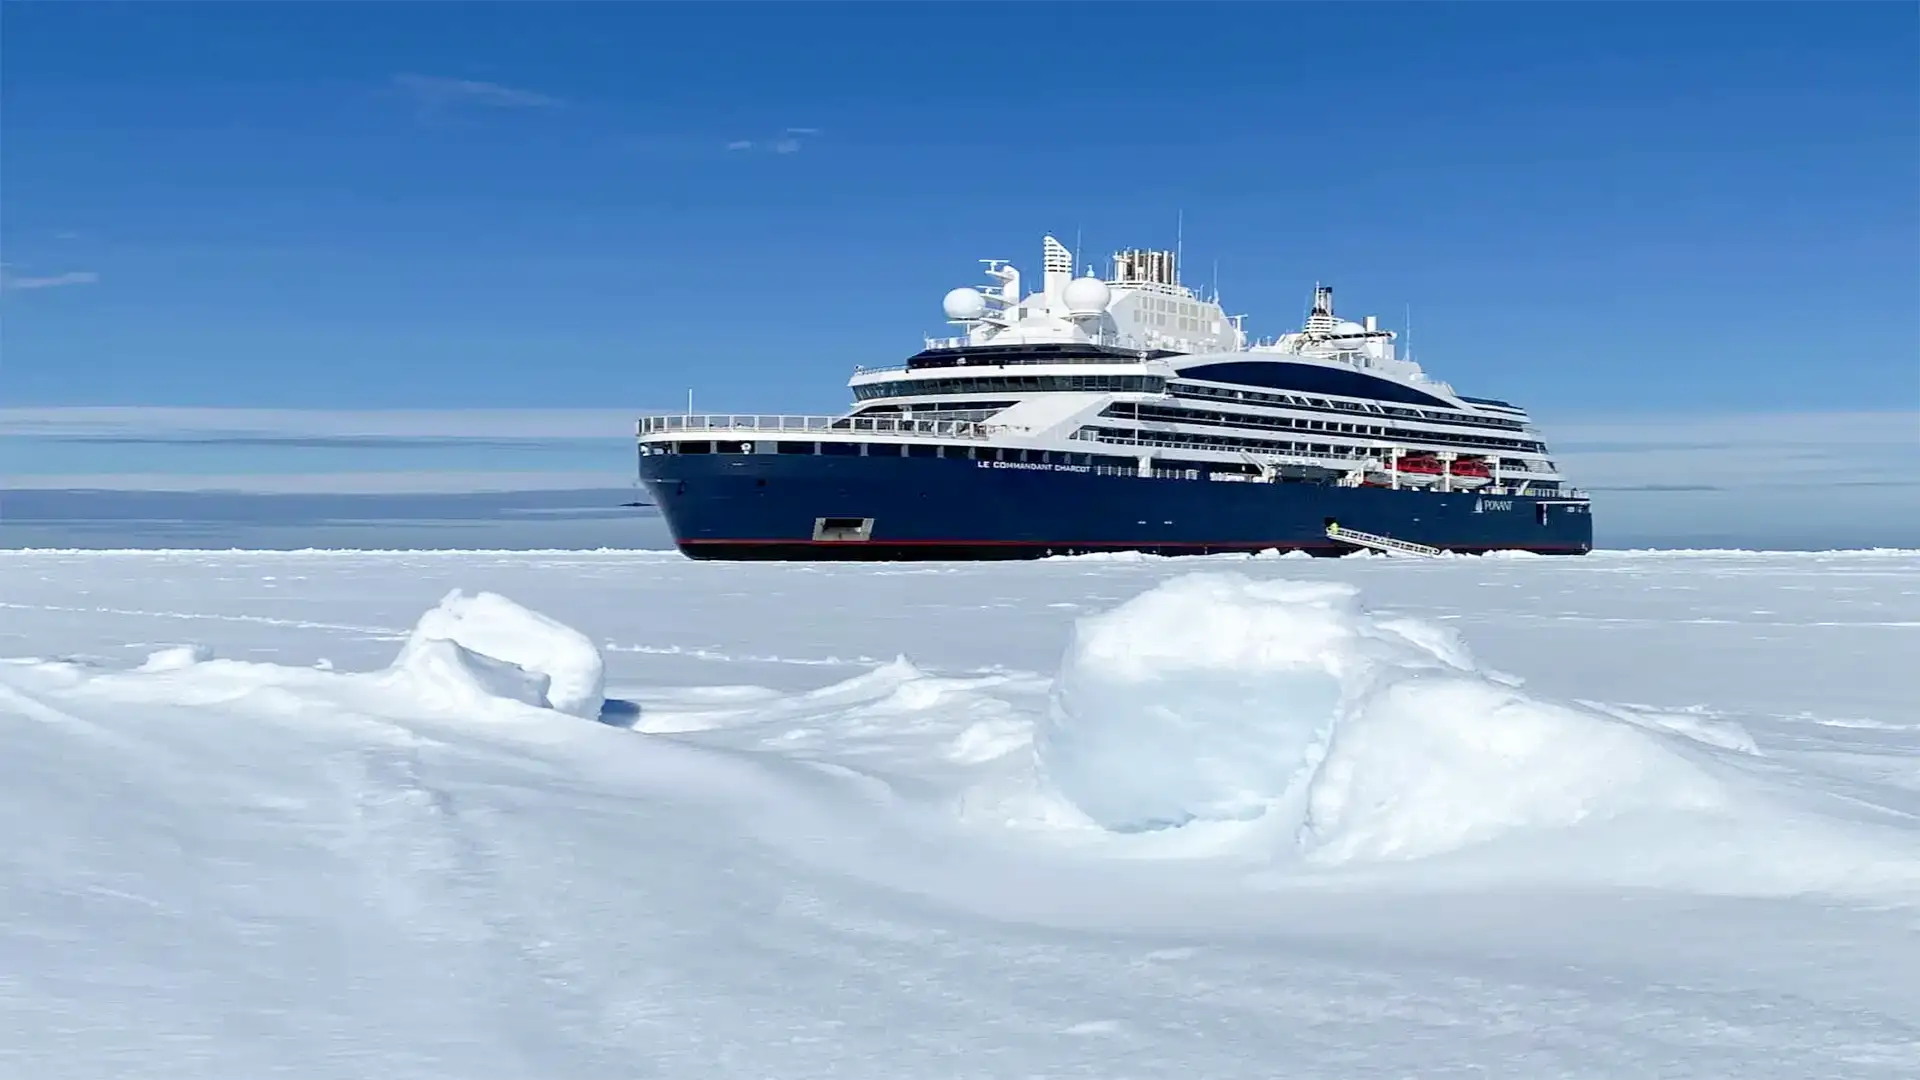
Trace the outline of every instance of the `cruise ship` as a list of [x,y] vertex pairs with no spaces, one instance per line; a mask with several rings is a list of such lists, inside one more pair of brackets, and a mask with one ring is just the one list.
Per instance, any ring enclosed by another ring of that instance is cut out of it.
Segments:
[[930,339],[900,366],[854,369],[848,411],[833,416],[696,414],[646,416],[637,423],[639,473],[681,552],[700,559],[997,559],[1121,551],[1174,555],[1277,550],[1337,555],[1365,548],[1396,553],[1519,551],[1581,555],[1592,548],[1589,498],[1568,485],[1525,410],[1498,399],[1464,396],[1424,372],[1372,315],[1354,322],[1335,315],[1332,288],[1317,285],[1304,326],[1270,340],[1250,341],[1241,317],[1180,282],[1177,250],[1129,249],[1113,254],[1108,276],[1074,275],[1074,253],[1048,235],[1039,289],[1023,293],[1021,273],[1004,260],[984,260],[986,283],[949,291],[942,307],[957,336]]

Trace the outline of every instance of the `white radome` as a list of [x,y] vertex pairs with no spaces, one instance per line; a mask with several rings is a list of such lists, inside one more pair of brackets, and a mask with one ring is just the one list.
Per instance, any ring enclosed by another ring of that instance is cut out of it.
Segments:
[[943,301],[943,307],[946,315],[950,320],[959,321],[977,320],[985,314],[986,306],[985,298],[977,291],[970,288],[962,287],[954,289],[947,293]]
[[1107,309],[1111,298],[1110,290],[1104,281],[1091,277],[1083,277],[1071,280],[1065,287],[1064,300],[1069,312],[1075,316],[1099,314]]

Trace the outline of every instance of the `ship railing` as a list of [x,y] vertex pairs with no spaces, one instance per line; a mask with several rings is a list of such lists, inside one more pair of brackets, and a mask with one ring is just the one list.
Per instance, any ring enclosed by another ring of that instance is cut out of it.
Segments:
[[916,365],[898,365],[879,367],[855,366],[854,375],[865,375],[908,371],[947,372],[954,368],[962,368],[971,371],[1011,367],[1048,365],[1061,366],[1101,365],[1126,367],[1144,362],[1150,358],[1145,351],[1139,351],[1133,356],[1006,356],[969,358],[961,356],[926,361]]
[[997,435],[1025,433],[1024,427],[967,421],[881,416],[760,415],[753,414],[683,414],[640,417],[636,434],[641,437],[665,434],[716,433],[810,433],[829,434],[840,432],[985,440]]
[[[969,336],[941,337],[923,336],[925,349],[959,349],[975,344]],[[1082,332],[1082,336],[1074,343],[1088,343],[1097,345],[1118,347],[1123,345],[1124,339],[1122,335],[1111,331],[1101,330],[1090,334]],[[991,339],[979,344],[992,344]]]

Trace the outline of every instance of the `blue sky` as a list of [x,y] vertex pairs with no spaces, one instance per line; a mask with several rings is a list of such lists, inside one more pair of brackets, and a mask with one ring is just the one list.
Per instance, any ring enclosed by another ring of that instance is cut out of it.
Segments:
[[[1120,246],[1169,244],[1183,212],[1188,281],[1218,279],[1227,304],[1267,334],[1297,322],[1314,281],[1332,282],[1344,313],[1376,312],[1396,328],[1410,303],[1416,353],[1459,389],[1528,403],[1594,487],[1615,475],[1622,440],[1643,447],[1630,475],[1738,469],[1686,449],[1684,416],[1706,412],[1764,454],[1768,429],[1884,432],[1913,451],[1920,400],[1920,13],[1903,4],[1367,4],[338,5],[10,4],[0,44],[6,166],[1,178],[0,465],[12,486],[204,484],[195,477],[258,475],[257,486],[499,486],[558,487],[631,477],[626,414],[680,405],[690,385],[705,408],[822,412],[842,406],[852,365],[896,363],[940,325],[939,298],[991,255],[1037,269],[1039,235],[1082,236],[1084,260]],[[111,439],[55,407],[129,406]],[[468,410],[536,410],[521,443],[489,434],[517,421]],[[1617,435],[1580,452],[1581,430]]]

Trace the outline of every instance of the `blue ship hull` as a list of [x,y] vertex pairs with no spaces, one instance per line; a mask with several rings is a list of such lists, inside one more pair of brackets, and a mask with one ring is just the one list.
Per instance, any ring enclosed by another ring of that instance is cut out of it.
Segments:
[[1083,467],[1009,467],[1004,463],[901,457],[764,454],[662,454],[641,455],[639,472],[683,554],[702,559],[824,560],[1007,559],[1121,550],[1168,554],[1297,550],[1336,556],[1354,548],[1326,537],[1328,523],[1463,553],[1517,550],[1548,554],[1585,554],[1593,544],[1589,506],[1564,500],[1290,482],[1251,483],[1103,474]]

